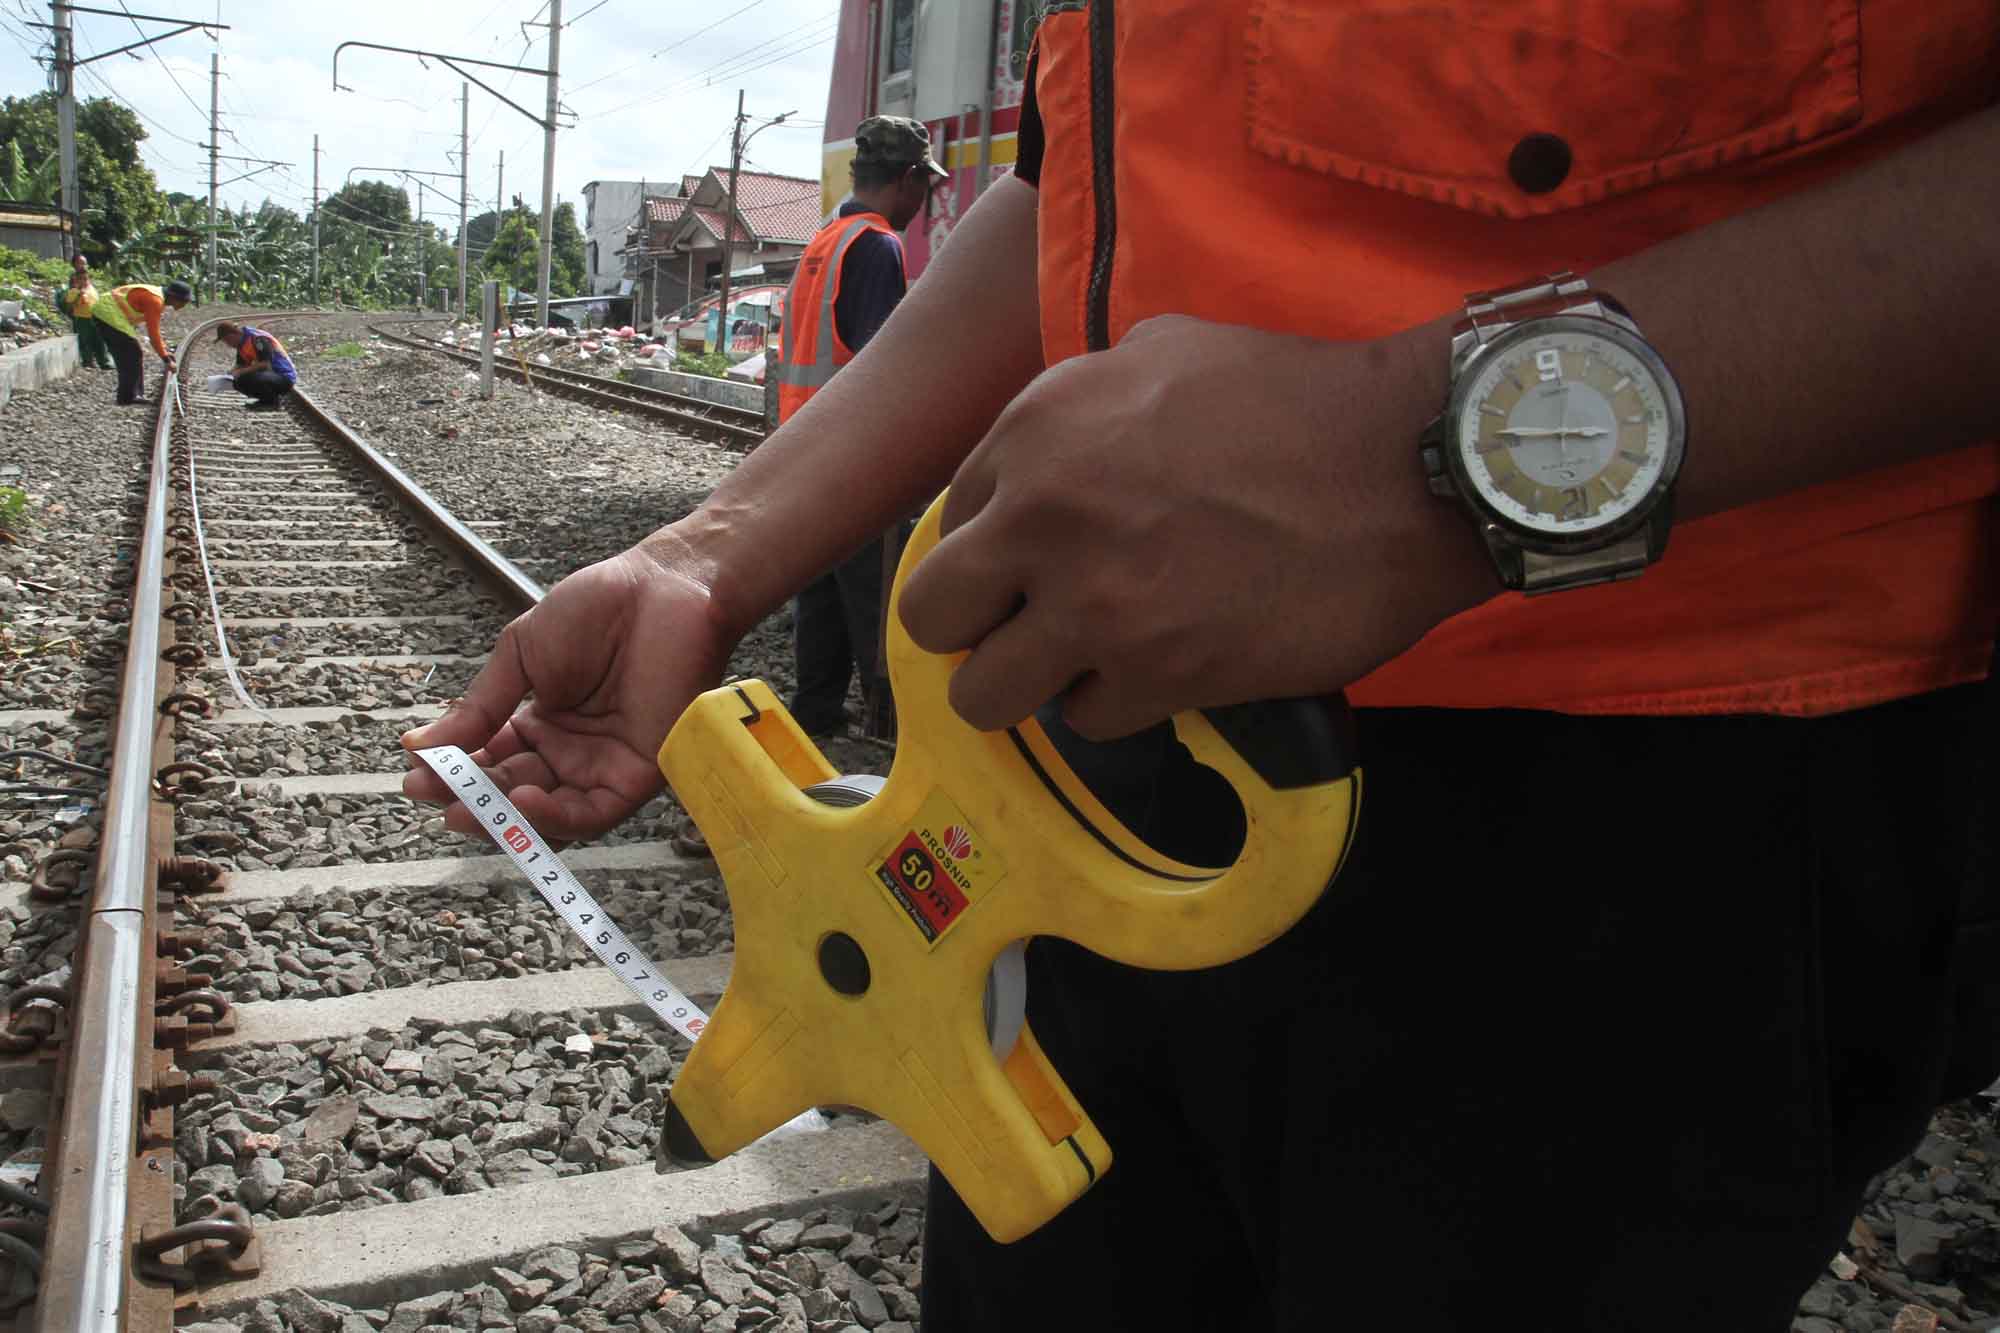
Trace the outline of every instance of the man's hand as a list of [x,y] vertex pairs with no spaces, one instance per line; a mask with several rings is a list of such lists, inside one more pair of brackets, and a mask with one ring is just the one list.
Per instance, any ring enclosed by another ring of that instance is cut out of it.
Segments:
[[1045,372],[1005,411],[953,480],[943,522],[948,535],[911,576],[900,605],[910,635],[931,652],[972,650],[952,679],[953,707],[980,728],[1008,726],[1063,692],[1068,723],[1092,739],[1124,735],[1186,708],[1330,691],[1344,686],[1406,648],[1436,624],[1498,591],[1494,571],[1464,515],[1428,493],[1417,454],[1417,433],[1443,403],[1443,335],[1435,328],[1372,344],[1334,344],[1174,316],[1142,322],[1112,350],[1068,360]]
[[[459,704],[443,718],[403,735],[406,750],[451,743],[468,750],[537,830],[564,842],[599,834],[629,815],[664,786],[654,758],[667,733],[691,699],[719,679],[730,645],[712,626],[707,589],[651,541],[564,578],[537,607],[512,621]],[[417,766],[404,779],[403,792],[414,799],[447,803],[446,825],[462,833],[474,833],[475,821],[428,769]]]

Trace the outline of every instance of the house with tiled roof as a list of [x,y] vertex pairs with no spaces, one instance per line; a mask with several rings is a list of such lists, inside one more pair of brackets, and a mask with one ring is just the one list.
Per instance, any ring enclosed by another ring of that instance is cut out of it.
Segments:
[[750,170],[737,172],[735,199],[730,198],[728,167],[713,167],[703,174],[683,176],[681,193],[650,194],[643,200],[643,224],[634,227],[625,247],[625,276],[633,283],[635,323],[651,323],[715,287],[721,272],[724,231],[728,228],[733,282],[788,281],[804,248],[820,225],[818,180]]

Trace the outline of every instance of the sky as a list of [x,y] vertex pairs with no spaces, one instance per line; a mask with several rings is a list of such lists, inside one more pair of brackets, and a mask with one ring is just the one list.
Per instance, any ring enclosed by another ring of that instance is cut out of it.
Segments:
[[[207,198],[210,54],[220,53],[222,153],[291,164],[222,186],[219,199],[254,208],[268,197],[303,214],[311,205],[314,134],[320,137],[322,198],[350,178],[350,168],[397,167],[452,174],[426,180],[425,215],[456,226],[460,75],[414,55],[350,48],[340,55],[340,83],[352,91],[334,91],[333,48],[346,40],[439,51],[454,56],[545,68],[548,28],[541,0],[75,0],[87,7],[180,16],[231,25],[214,38],[200,30],[78,71],[79,100],[113,94],[138,112],[149,136],[141,150],[163,189]],[[739,88],[753,125],[789,111],[786,122],[757,134],[747,161],[771,171],[817,179],[837,5],[836,0],[562,0],[561,103],[569,126],[556,135],[555,189],[559,200],[575,201],[582,222],[582,187],[590,180],[677,181],[681,175],[728,163],[728,132]],[[473,84],[470,95],[471,216],[493,206],[504,152],[504,192],[539,208],[544,134],[538,125]],[[46,0],[0,0],[0,95],[28,95],[50,86],[34,56],[48,53]],[[95,14],[74,14],[80,59],[171,28]],[[536,117],[542,115],[547,83],[537,75],[470,68]],[[256,170],[256,163],[222,161],[221,180]],[[388,171],[354,170],[351,179],[394,179]]]

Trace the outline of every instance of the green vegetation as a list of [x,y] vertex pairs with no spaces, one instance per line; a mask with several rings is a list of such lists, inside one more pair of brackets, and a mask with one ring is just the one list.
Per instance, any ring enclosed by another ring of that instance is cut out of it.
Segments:
[[27,492],[20,487],[9,485],[0,485],[0,533],[17,534],[25,526],[28,500]]
[[[215,291],[221,300],[276,306],[329,302],[364,308],[413,305],[421,291],[457,290],[456,230],[414,219],[408,192],[388,182],[359,179],[330,194],[321,204],[319,282],[314,292],[312,219],[267,200],[260,208],[218,211],[215,228]],[[208,220],[206,200],[162,191],[138,154],[147,131],[131,111],[110,98],[94,98],[78,103],[78,181],[84,212],[81,247],[98,273],[99,289],[116,282],[187,280],[205,293]],[[55,96],[48,92],[0,99],[0,198],[54,203],[56,188]],[[490,210],[469,222],[469,286],[491,278],[528,293],[537,286],[538,216],[517,199],[503,216]],[[550,294],[559,297],[582,293],[586,251],[573,204],[561,204],[555,214]]]
[[679,353],[676,357],[673,369],[682,372],[720,378],[725,376],[732,363],[725,353],[719,352],[708,353]]
[[370,352],[361,342],[348,341],[333,346],[327,349],[325,355],[336,358],[353,359],[365,358]]
[[54,307],[52,300],[45,300],[38,293],[38,289],[56,290],[68,282],[69,266],[60,260],[45,259],[32,253],[0,246],[0,300],[22,300],[25,308],[33,311],[59,329],[66,327],[66,321]]

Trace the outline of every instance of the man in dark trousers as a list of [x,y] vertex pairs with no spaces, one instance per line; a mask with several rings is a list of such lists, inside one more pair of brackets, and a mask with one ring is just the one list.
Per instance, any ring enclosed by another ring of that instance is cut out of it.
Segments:
[[[779,378],[779,422],[787,421],[868,343],[906,293],[906,276],[899,233],[923,210],[934,184],[949,175],[931,156],[928,131],[919,121],[880,115],[863,121],[856,129],[851,195],[808,244],[787,297]],[[867,695],[879,688],[877,663],[884,578],[883,541],[879,536],[804,589],[794,602],[794,637],[797,680],[789,710],[809,735],[819,736],[844,732],[847,684],[857,666]]]
[[253,399],[250,409],[275,410],[296,385],[297,372],[281,342],[267,332],[223,320],[216,328],[217,339],[235,349],[238,355],[231,372],[233,387]]

